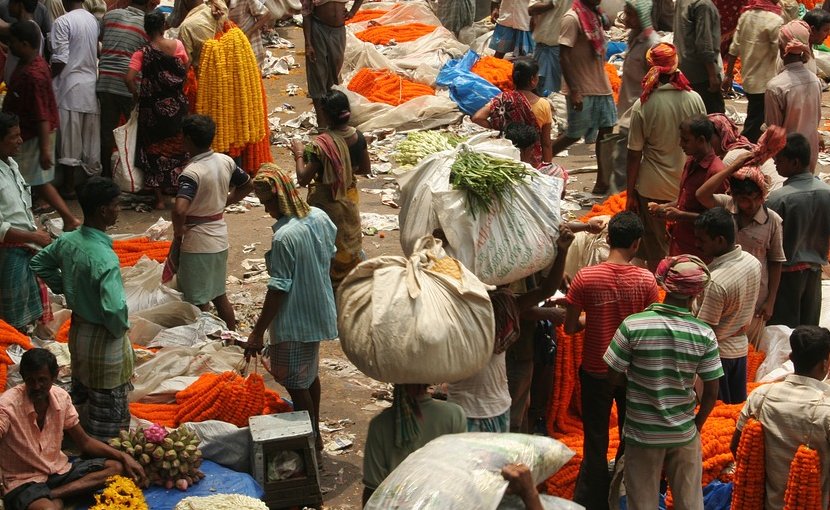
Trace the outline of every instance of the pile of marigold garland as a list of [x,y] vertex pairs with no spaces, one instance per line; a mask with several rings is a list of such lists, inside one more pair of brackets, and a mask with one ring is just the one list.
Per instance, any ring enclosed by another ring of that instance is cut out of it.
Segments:
[[363,68],[351,80],[348,86],[349,90],[361,95],[371,102],[388,104],[394,106],[398,106],[414,98],[427,95],[435,95],[435,90],[428,85],[417,83],[402,77],[387,69],[375,69]]
[[429,25],[421,23],[410,23],[404,24],[387,26],[381,25],[372,26],[355,34],[357,38],[363,41],[378,45],[387,45],[394,41],[398,43],[414,41],[425,35],[432,33],[438,27],[434,25]]
[[[554,385],[548,417],[548,433],[576,452],[575,456],[558,472],[546,482],[548,493],[572,500],[583,449],[583,432],[580,405],[581,400],[578,372],[582,362],[582,347],[584,336],[582,332],[569,336],[560,325],[557,331],[557,353],[554,370]],[[702,481],[704,486],[715,480],[732,481],[732,474],[726,470],[734,460],[729,447],[736,423],[743,404],[728,405],[718,401],[701,432],[703,459],[703,474]],[[591,211],[579,220],[586,221],[592,217],[606,215],[611,216],[626,209],[625,192],[608,198],[604,203],[594,205]],[[761,384],[754,382],[758,368],[766,355],[750,348],[747,360],[747,391],[751,391]],[[613,407],[610,422],[608,460],[615,458],[619,446],[616,409]],[[672,509],[670,494],[667,500],[667,507]]]
[[132,415],[167,427],[176,427],[182,423],[212,420],[221,420],[241,427],[248,426],[248,417],[292,411],[291,406],[274,391],[266,388],[262,376],[258,374],[251,374],[244,378],[233,372],[225,372],[221,374],[211,373],[203,374],[196,382],[176,394],[176,403],[162,404],[132,403],[130,409]]
[[138,237],[133,239],[123,240],[115,240],[113,243],[113,249],[119,259],[121,267],[127,267],[134,266],[142,256],[146,256],[151,259],[160,262],[164,262],[167,257],[171,245],[171,241],[152,241],[146,237]]
[[621,87],[621,79],[618,72],[617,67],[610,63],[606,62],[605,65],[605,71],[611,85],[613,96],[615,103],[619,100],[619,94]]
[[7,383],[8,367],[14,364],[11,358],[7,353],[7,349],[13,345],[18,345],[24,349],[28,350],[33,348],[30,338],[20,332],[12,326],[4,321],[0,319],[0,393],[5,391]]
[[267,122],[267,102],[260,70],[252,49],[245,35],[237,26],[228,23],[222,33],[204,43],[200,59],[195,111],[213,118],[217,127],[213,145],[215,151],[229,154],[233,157],[243,156],[243,169],[250,173],[255,173],[261,164],[273,161],[270,149],[270,135]]
[[471,71],[489,82],[503,91],[513,90],[515,88],[512,77],[513,67],[512,62],[490,56],[483,56],[472,66]]

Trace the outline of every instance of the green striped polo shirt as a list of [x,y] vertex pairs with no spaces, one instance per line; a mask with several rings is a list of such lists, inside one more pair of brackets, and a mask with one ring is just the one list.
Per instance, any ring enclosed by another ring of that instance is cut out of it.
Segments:
[[626,411],[624,430],[625,440],[639,446],[667,448],[686,445],[696,437],[694,381],[696,373],[706,382],[723,376],[716,337],[710,326],[694,317],[689,310],[664,304],[654,303],[643,312],[627,317],[616,332],[603,358],[610,368],[627,376]]
[[144,12],[136,7],[130,6],[122,9],[115,9],[106,13],[101,22],[102,29],[101,53],[99,61],[97,91],[129,97],[131,94],[123,81],[128,69],[130,60],[134,52],[148,44],[148,38],[144,30]]

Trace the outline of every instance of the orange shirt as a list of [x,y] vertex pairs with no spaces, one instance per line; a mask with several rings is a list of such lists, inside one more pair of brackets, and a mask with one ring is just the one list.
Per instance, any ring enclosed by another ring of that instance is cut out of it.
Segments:
[[67,456],[61,450],[63,431],[71,428],[79,423],[79,418],[68,393],[57,386],[52,386],[50,393],[50,402],[42,431],[37,424],[37,416],[32,403],[26,392],[25,383],[5,391],[0,397],[0,471],[4,477],[6,493],[25,483],[32,482],[43,483],[51,474],[64,474],[72,468]]

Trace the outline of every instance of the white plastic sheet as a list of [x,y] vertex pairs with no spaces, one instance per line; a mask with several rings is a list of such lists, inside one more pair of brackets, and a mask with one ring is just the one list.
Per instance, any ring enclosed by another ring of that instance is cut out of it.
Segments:
[[463,116],[455,103],[446,95],[424,96],[415,98],[398,106],[393,106],[382,103],[374,103],[340,85],[332,88],[344,92],[349,100],[351,111],[351,118],[350,123],[364,132],[380,129],[394,129],[401,132],[442,127],[459,121]]
[[532,473],[534,482],[538,484],[557,472],[573,457],[574,453],[559,441],[546,437],[521,434],[466,433],[441,436],[410,455],[382,482],[364,508],[368,510],[408,509],[429,510],[497,510],[508,484],[501,475],[501,470],[506,464],[517,463],[527,464]]
[[163,265],[144,256],[134,266],[122,269],[122,274],[128,309],[131,314],[167,303],[182,300],[181,293],[162,284],[161,277],[163,270]]

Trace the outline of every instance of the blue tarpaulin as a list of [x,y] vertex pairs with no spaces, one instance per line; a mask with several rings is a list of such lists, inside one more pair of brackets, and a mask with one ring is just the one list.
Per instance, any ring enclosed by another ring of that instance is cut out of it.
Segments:
[[436,85],[448,87],[450,92],[450,98],[458,105],[460,110],[467,114],[472,115],[484,106],[493,98],[500,93],[499,89],[481,77],[471,71],[472,66],[479,60],[480,56],[472,50],[468,50],[460,59],[452,59],[443,66],[436,79]]
[[[715,480],[703,488],[704,504],[704,510],[730,510],[733,484],[731,483],[725,483]],[[665,496],[660,493],[657,510],[666,510],[665,501]],[[627,510],[626,496],[622,496],[620,503],[621,510]]]

